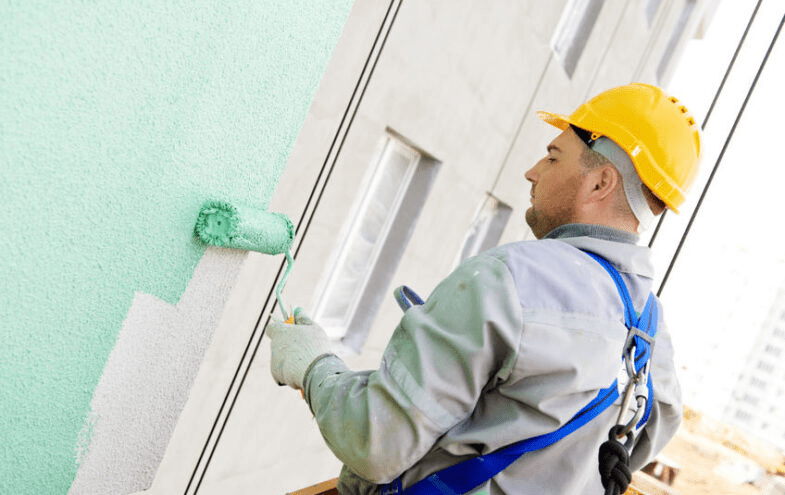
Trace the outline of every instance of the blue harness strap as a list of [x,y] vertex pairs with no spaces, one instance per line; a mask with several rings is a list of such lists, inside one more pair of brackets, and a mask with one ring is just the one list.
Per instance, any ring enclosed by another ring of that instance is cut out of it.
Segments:
[[413,305],[422,305],[424,302],[419,295],[407,286],[400,286],[393,291],[394,297],[399,306],[404,312],[409,309]]
[[[614,380],[610,386],[599,391],[596,397],[560,428],[552,432],[520,441],[488,454],[465,460],[430,475],[404,490],[402,486],[400,477],[391,483],[382,486],[382,495],[426,495],[430,494],[459,495],[465,494],[478,487],[498,474],[526,453],[542,449],[558,441],[585,425],[613,404],[619,397],[618,380]],[[651,293],[641,315],[637,316],[628,290],[620,274],[607,260],[591,252],[585,252],[599,262],[612,277],[624,304],[625,326],[629,329],[627,341],[625,345],[625,354],[631,343],[635,346],[636,352],[633,367],[637,373],[646,366],[650,357],[658,320],[656,299]],[[408,287],[403,286],[395,290],[395,297],[402,309],[406,310],[413,304],[422,304],[422,299]],[[652,384],[649,375],[647,384],[649,397],[645,414],[637,426],[642,426],[649,417],[653,395]]]
[[458,495],[465,494],[497,475],[527,452],[536,451],[552,444],[575,431],[590,421],[611,405],[619,398],[617,383],[615,380],[611,386],[600,391],[598,395],[568,422],[560,428],[550,433],[523,440],[491,453],[466,460],[434,473],[404,490],[400,491],[400,479],[385,487],[381,494],[388,495],[399,493],[405,495],[420,495],[435,494]]
[[[628,290],[619,272],[604,258],[592,252],[583,251],[597,261],[610,274],[625,305],[625,325],[629,330],[627,340],[625,344],[625,352],[631,345],[635,347],[636,353],[634,361],[634,370],[637,374],[646,366],[651,356],[658,325],[658,306],[656,298],[653,293],[649,293],[643,312],[637,316]],[[650,415],[653,403],[653,387],[650,373],[647,379],[648,398],[644,415],[636,426],[639,427],[646,423]]]

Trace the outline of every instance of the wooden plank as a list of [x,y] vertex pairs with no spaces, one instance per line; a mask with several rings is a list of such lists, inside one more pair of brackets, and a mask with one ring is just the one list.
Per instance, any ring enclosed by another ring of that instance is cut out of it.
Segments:
[[293,492],[287,495],[340,495],[336,488],[338,479],[334,478]]
[[[334,478],[290,493],[286,495],[339,495],[337,488],[337,478]],[[637,487],[632,484],[631,483],[624,495],[651,495],[646,491],[642,491],[643,487]]]

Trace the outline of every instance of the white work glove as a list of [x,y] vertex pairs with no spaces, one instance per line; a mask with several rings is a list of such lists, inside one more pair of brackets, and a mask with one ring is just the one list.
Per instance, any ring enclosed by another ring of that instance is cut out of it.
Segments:
[[294,312],[294,324],[288,324],[282,321],[273,319],[266,327],[265,334],[271,338],[271,372],[273,377],[279,385],[287,385],[293,388],[303,390],[304,376],[310,365],[319,357],[332,353],[330,342],[324,330],[304,314],[300,308],[296,308]]

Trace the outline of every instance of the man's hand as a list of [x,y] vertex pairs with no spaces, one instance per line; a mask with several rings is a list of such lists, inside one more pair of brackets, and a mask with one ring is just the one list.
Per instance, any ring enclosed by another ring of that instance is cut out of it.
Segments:
[[294,324],[289,324],[273,319],[266,327],[265,334],[271,338],[271,372],[273,377],[279,385],[287,385],[296,389],[303,390],[304,375],[313,361],[319,357],[332,353],[329,340],[323,329],[308,318],[300,309],[296,308],[294,312],[295,319]]

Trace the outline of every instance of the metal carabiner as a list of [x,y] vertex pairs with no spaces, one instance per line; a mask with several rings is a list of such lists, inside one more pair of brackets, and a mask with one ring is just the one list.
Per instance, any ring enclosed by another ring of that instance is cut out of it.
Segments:
[[637,374],[635,368],[635,353],[637,349],[636,345],[633,343],[628,347],[627,347],[625,352],[624,359],[625,367],[628,376],[631,382]]
[[626,385],[620,411],[617,420],[616,426],[623,426],[622,430],[618,433],[618,437],[620,438],[629,434],[634,430],[637,424],[641,419],[645,412],[648,399],[645,394],[640,393],[636,394],[636,405],[633,417],[625,424],[624,419],[635,391],[637,390],[639,386],[646,387],[645,382],[640,380],[640,374],[632,377]]
[[620,433],[620,435],[625,435],[629,433],[631,434],[635,428],[637,424],[641,419],[645,412],[647,400],[645,396],[638,396],[637,399],[636,410],[633,416],[628,423],[626,423]]
[[623,425],[625,424],[623,420],[632,398],[635,387],[634,381],[631,378],[626,385],[621,405],[621,408],[617,420],[616,425]]

